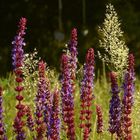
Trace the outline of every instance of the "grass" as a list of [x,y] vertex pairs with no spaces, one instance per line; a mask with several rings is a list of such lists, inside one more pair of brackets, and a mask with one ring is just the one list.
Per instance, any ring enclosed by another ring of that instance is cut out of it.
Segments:
[[[98,75],[100,74],[98,74],[95,81],[94,82],[94,92],[95,98],[93,104],[93,110],[92,127],[91,140],[109,140],[111,139],[111,135],[108,131],[108,121],[109,101],[111,97],[110,92],[110,85],[108,80],[107,80],[105,75],[100,77]],[[16,104],[15,96],[16,94],[14,90],[15,84],[14,80],[14,76],[11,74],[6,78],[1,78],[0,80],[0,84],[3,88],[4,89],[3,94],[3,99],[4,115],[4,119],[6,131],[7,137],[8,135],[8,140],[13,140],[14,135],[12,126],[14,118],[16,114],[15,104]],[[140,102],[140,85],[139,87],[140,80],[136,78],[135,85],[134,105],[132,113],[133,125],[133,140],[139,140],[140,138],[139,132],[140,128],[140,108],[139,110]],[[79,120],[80,104],[79,81],[81,80],[77,80],[76,83],[75,103],[75,118],[76,134],[77,140],[81,140],[81,132],[79,128]],[[100,137],[96,132],[96,116],[95,105],[97,104],[101,105],[103,111],[104,131],[102,135]],[[34,111],[34,107],[35,109],[34,101],[36,93],[34,89],[32,93],[29,93],[28,90],[24,91],[24,94],[23,92],[25,98],[24,102],[30,106],[31,106]],[[57,81],[58,75],[53,74],[49,77],[51,77],[51,84],[53,88],[54,86]],[[27,140],[31,140],[33,133],[32,135],[28,129],[27,130]],[[61,131],[61,139],[65,140],[66,136],[64,131]],[[54,81],[55,78],[55,83]]]

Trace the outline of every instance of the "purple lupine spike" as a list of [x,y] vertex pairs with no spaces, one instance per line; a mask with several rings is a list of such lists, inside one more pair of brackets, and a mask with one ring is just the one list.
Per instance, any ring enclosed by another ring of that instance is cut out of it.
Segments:
[[93,99],[93,88],[94,84],[93,86],[94,76],[94,49],[90,48],[87,53],[86,58],[86,62],[84,66],[84,75],[83,79],[81,83],[81,99],[80,97],[81,103],[80,119],[81,121],[80,128],[84,129],[83,130],[83,138],[84,140],[88,140],[89,138],[89,137],[91,130],[91,124],[92,112],[91,108]]
[[34,131],[34,122],[33,117],[31,113],[30,107],[28,106],[27,105],[26,109],[27,123],[27,127],[28,127],[30,131]]
[[45,104],[46,98],[45,100],[46,86],[45,71],[46,67],[46,63],[45,63],[42,61],[40,61],[38,65],[39,74],[38,89],[36,97],[36,129],[37,133],[36,140],[43,140],[45,132],[45,128],[46,126],[44,122],[44,114]]
[[111,84],[111,89],[112,97],[110,101],[110,105],[109,116],[110,120],[109,118],[109,131],[113,137],[113,133],[114,134],[118,135],[120,131],[121,127],[120,129],[121,125],[120,123],[121,117],[121,107],[119,95],[120,90],[119,90],[117,82],[117,76],[115,72],[111,72],[110,74]]
[[98,134],[103,132],[103,118],[101,106],[97,105],[96,106],[97,121],[97,132]]
[[124,94],[122,102],[123,106],[122,108],[123,108],[122,112],[123,110],[123,120],[122,124],[123,130],[123,136],[125,140],[132,140],[132,127],[131,129],[132,123],[131,116],[129,115],[131,115],[134,97],[134,81],[135,77],[134,68],[134,58],[133,54],[129,54],[128,67],[126,74],[125,72],[124,86],[123,84]]
[[77,62],[78,61],[77,58],[78,53],[77,48],[77,43],[78,45],[77,38],[77,29],[75,28],[73,28],[71,32],[71,39],[68,44],[68,48],[70,52],[70,57],[71,71],[71,79],[74,80],[75,80],[76,76]]
[[3,140],[7,140],[7,138],[5,134],[5,130],[3,120],[3,112],[2,101],[3,103],[2,98],[2,87],[0,87],[0,139]]
[[51,125],[50,139],[53,140],[60,140],[60,123],[59,112],[60,114],[59,105],[59,93],[58,89],[55,89],[54,93],[53,94],[53,99],[52,104],[53,104],[51,112],[50,127]]
[[15,89],[15,91],[19,94],[16,97],[18,104],[16,105],[17,113],[14,121],[13,128],[14,126],[14,131],[16,134],[16,140],[23,140],[27,137],[25,137],[25,132],[23,128],[23,127],[25,124],[22,118],[25,114],[25,109],[24,111],[25,105],[22,104],[23,96],[21,94],[24,88],[23,89],[22,82],[23,81],[22,74],[23,74],[22,69],[24,57],[24,53],[23,46],[25,45],[24,38],[23,38],[25,34],[26,24],[26,18],[21,18],[19,24],[19,28],[15,37],[14,41],[11,43],[13,44],[12,57],[13,62],[12,63],[14,68],[14,72],[16,76],[16,79],[17,85]]
[[44,122],[46,123],[47,129],[46,136],[49,140],[50,138],[50,131],[51,127],[50,124],[51,114],[52,110],[51,112],[52,106],[52,97],[50,89],[50,84],[49,79],[46,78],[46,87],[45,98],[45,102],[44,117]]
[[61,65],[62,77],[61,81],[62,85],[61,95],[62,99],[62,113],[63,121],[66,123],[67,127],[67,135],[68,139],[73,140],[75,140],[75,133],[74,116],[74,98],[72,93],[73,89],[72,91],[71,73],[70,56],[66,54],[63,54],[61,60]]
[[24,53],[23,46],[24,46],[26,45],[24,41],[24,38],[23,38],[25,34],[26,24],[27,21],[26,18],[21,18],[19,24],[18,28],[19,26],[19,28],[17,32],[17,35],[15,37],[13,43],[12,41],[13,46],[12,53],[12,57],[13,63],[12,61],[13,67],[14,69],[18,67],[21,67],[23,65]]

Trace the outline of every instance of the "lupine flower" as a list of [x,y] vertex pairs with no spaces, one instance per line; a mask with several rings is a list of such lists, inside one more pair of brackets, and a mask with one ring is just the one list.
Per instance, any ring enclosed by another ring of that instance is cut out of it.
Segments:
[[127,71],[125,75],[124,86],[123,84],[124,91],[123,102],[122,100],[123,108],[123,124],[124,140],[132,140],[132,127],[131,129],[132,124],[131,115],[133,102],[134,90],[134,80],[135,76],[134,69],[134,58],[133,54],[130,54],[129,57],[128,67]]
[[51,140],[60,140],[60,123],[59,112],[60,114],[59,105],[59,93],[58,89],[55,89],[53,96],[53,99],[52,104],[53,104],[51,112],[50,126],[51,128],[50,136]]
[[26,24],[26,20],[27,22],[26,18],[21,18],[19,24],[19,30],[17,31],[17,35],[15,37],[13,43],[12,41],[13,46],[12,53],[12,57],[13,63],[12,61],[13,67],[14,69],[18,67],[22,67],[23,63],[24,55],[23,45],[24,46],[26,45],[24,41],[24,38],[23,38],[25,34]]
[[113,134],[117,134],[117,136],[120,130],[121,124],[120,125],[121,115],[121,107],[119,95],[120,90],[119,90],[117,82],[117,77],[115,72],[111,72],[110,74],[111,84],[111,91],[112,97],[110,101],[110,105],[109,116],[109,131],[113,137]]
[[36,128],[37,134],[36,140],[39,140],[37,139],[42,140],[44,138],[45,130],[46,124],[45,126],[44,117],[45,101],[46,101],[45,97],[46,91],[46,82],[45,75],[46,63],[45,63],[42,61],[40,61],[38,65],[39,73],[38,91],[36,97],[36,126],[37,124]]
[[[45,104],[44,108],[45,106],[44,111],[44,122],[46,123],[47,129],[46,136],[49,140],[50,136],[50,128],[51,130],[50,122],[51,116],[52,102],[52,97],[50,89],[50,84],[49,79],[45,77],[46,79],[46,85],[45,84],[44,87],[45,91],[46,90],[45,94]],[[45,90],[45,85],[46,87],[46,88]]]
[[26,24],[26,18],[21,18],[19,24],[19,30],[17,31],[17,35],[15,37],[14,41],[11,43],[13,44],[12,57],[13,62],[12,62],[14,70],[14,72],[16,76],[17,87],[15,88],[16,89],[14,90],[18,92],[18,96],[17,94],[16,98],[18,102],[18,104],[16,106],[17,111],[18,109],[17,114],[15,118],[13,126],[14,128],[15,133],[17,134],[16,137],[17,140],[24,140],[25,138],[25,133],[23,129],[23,127],[25,124],[23,120],[22,119],[22,118],[25,114],[25,109],[24,111],[25,106],[23,105],[21,101],[23,100],[23,96],[21,95],[21,91],[25,88],[22,85],[23,78],[22,77],[23,71],[22,73],[22,68],[24,56],[24,52],[22,47],[25,45],[24,40],[24,38],[23,38],[25,34]]
[[90,48],[87,53],[86,58],[86,62],[84,66],[84,75],[83,79],[81,83],[81,99],[80,97],[81,103],[81,109],[82,107],[80,114],[80,118],[81,122],[80,126],[83,130],[84,132],[83,136],[84,138],[82,139],[87,140],[89,139],[89,137],[91,130],[91,121],[90,123],[92,116],[92,112],[91,107],[93,99],[93,88],[94,72],[94,50],[91,48]]
[[97,133],[102,133],[103,131],[103,118],[101,106],[97,105],[96,106],[97,121]]
[[27,125],[30,130],[30,131],[34,131],[34,122],[33,117],[31,113],[30,107],[28,107],[26,108],[27,112],[26,110],[27,121]]
[[7,140],[7,138],[5,134],[5,132],[3,120],[3,112],[2,101],[3,103],[2,98],[2,89],[0,86],[0,139],[3,140]]
[[73,89],[72,91],[71,73],[70,58],[70,56],[66,54],[63,54],[61,60],[61,65],[62,77],[61,81],[62,85],[61,95],[62,99],[62,115],[63,119],[67,126],[68,127],[67,132],[67,137],[71,140],[75,140],[75,133],[74,116],[74,98],[72,93]]
[[70,57],[71,71],[71,76],[72,80],[75,80],[76,76],[77,62],[78,61],[77,58],[78,51],[77,50],[77,43],[78,45],[77,38],[77,29],[75,28],[74,27],[71,33],[71,39],[68,44],[68,48],[70,53]]

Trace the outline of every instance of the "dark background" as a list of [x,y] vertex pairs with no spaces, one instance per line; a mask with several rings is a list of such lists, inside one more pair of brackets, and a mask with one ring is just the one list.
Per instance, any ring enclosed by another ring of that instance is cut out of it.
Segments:
[[[58,14],[59,16],[58,7],[58,0],[0,0],[0,75],[4,75],[11,70],[11,50],[12,46],[11,43],[16,33],[18,22],[21,17],[26,17],[28,21],[25,40],[27,44],[24,51],[28,52],[33,51],[34,48],[37,48],[40,56],[45,59],[50,67],[56,67],[57,71],[59,68],[60,62],[59,62],[62,51],[65,47],[65,44],[69,39],[71,29],[74,27],[78,28],[78,37],[79,43],[78,47],[79,55],[78,57],[81,64],[82,62],[83,64],[85,55],[87,48],[92,47],[97,51],[98,45],[98,34],[97,32],[98,26],[102,24],[104,18],[105,12],[105,5],[110,2],[114,5],[122,24],[122,29],[125,33],[124,35],[125,39],[130,51],[134,53],[136,60],[136,70],[139,71],[140,67],[140,14],[140,9],[139,0],[86,0],[86,18],[83,22],[83,9],[82,0],[62,0],[62,29],[58,23]],[[54,38],[54,31],[61,31],[65,37],[63,41],[59,41]],[[83,36],[82,32],[85,28],[89,30],[88,36]],[[96,64],[98,67],[98,59]]]

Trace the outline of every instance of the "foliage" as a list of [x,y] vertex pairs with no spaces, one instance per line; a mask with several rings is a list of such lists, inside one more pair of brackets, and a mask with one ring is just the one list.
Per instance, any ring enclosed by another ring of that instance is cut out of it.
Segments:
[[[0,79],[0,110],[1,108],[0,115],[0,138],[7,136],[9,140],[15,139],[20,140],[25,140],[23,139],[32,140],[30,139],[39,140],[50,139],[58,140],[62,139],[71,140],[82,140],[95,139],[100,140],[124,138],[126,140],[132,140],[133,138],[140,139],[137,129],[138,120],[136,118],[139,112],[134,111],[132,106],[138,107],[139,99],[137,96],[139,95],[138,89],[136,89],[136,96],[134,93],[135,86],[134,57],[131,53],[127,62],[128,50],[124,43],[121,39],[122,33],[119,27],[120,25],[116,14],[111,3],[107,7],[107,13],[103,28],[100,28],[103,37],[99,44],[105,49],[106,54],[103,54],[103,58],[108,65],[110,64],[110,69],[115,71],[110,73],[110,83],[105,73],[105,69],[103,69],[103,76],[94,74],[95,69],[94,65],[96,58],[94,60],[94,49],[90,48],[86,55],[85,63],[82,69],[81,67],[79,71],[77,66],[78,62],[77,55],[78,55],[77,46],[77,29],[74,28],[71,33],[71,38],[68,44],[68,48],[63,53],[61,59],[61,72],[60,74],[49,68],[43,60],[40,61],[36,56],[37,54],[36,49],[34,53],[24,55],[24,49],[21,47],[25,45],[24,38],[26,26],[26,19],[22,17],[19,23],[17,34],[12,44],[13,44],[12,55],[13,73],[9,75],[6,79]],[[127,66],[124,78],[123,83],[118,83],[118,76],[115,72],[121,75]],[[118,49],[119,54],[115,54]],[[110,59],[112,63],[108,63]],[[137,101],[135,103],[134,96]],[[128,63],[125,66],[124,62]],[[119,55],[123,52],[122,56]],[[112,26],[114,21],[114,27]],[[124,93],[121,96],[120,93]],[[81,69],[83,70],[82,74]]]
[[[95,139],[95,140],[99,139],[100,136],[96,133],[96,117],[95,112],[96,114],[95,105],[99,103],[102,108],[103,116],[104,127],[102,137],[101,135],[102,140],[106,140],[110,139],[110,135],[108,132],[108,111],[109,107],[110,93],[109,95],[110,88],[109,84],[106,80],[106,77],[99,77],[95,82],[95,86],[94,93],[96,98],[95,99],[93,109],[93,117],[92,119],[93,123],[91,135],[91,139]],[[0,78],[0,86],[1,84],[4,90],[3,93],[4,118],[5,126],[6,130],[6,134],[8,138],[8,140],[12,140],[12,136],[13,134],[11,130],[12,128],[12,124],[15,114],[15,109],[14,107],[16,103],[15,98],[14,85],[15,87],[13,80],[14,82],[14,75],[9,74],[9,76],[5,79]],[[139,130],[140,123],[139,119],[140,113],[139,109],[140,97],[139,99],[140,89],[139,84],[140,80],[138,78],[135,83],[136,83],[135,100],[134,98],[135,102],[132,112],[133,131],[132,129],[133,137],[133,139],[136,140],[140,139]],[[75,112],[76,116],[75,121],[76,126],[77,140],[80,140],[80,132],[79,123],[80,125],[79,118],[80,105],[79,90],[78,81],[76,81],[76,85],[75,104]],[[30,101],[28,94],[27,95],[28,89],[27,92],[24,92],[24,98],[26,99],[23,101],[34,108],[32,105],[34,101],[36,95],[32,94],[31,95]],[[27,140],[31,140],[33,134],[26,128],[27,132]],[[61,133],[61,137],[65,137],[65,133]],[[56,77],[53,77],[53,78],[57,81]]]

